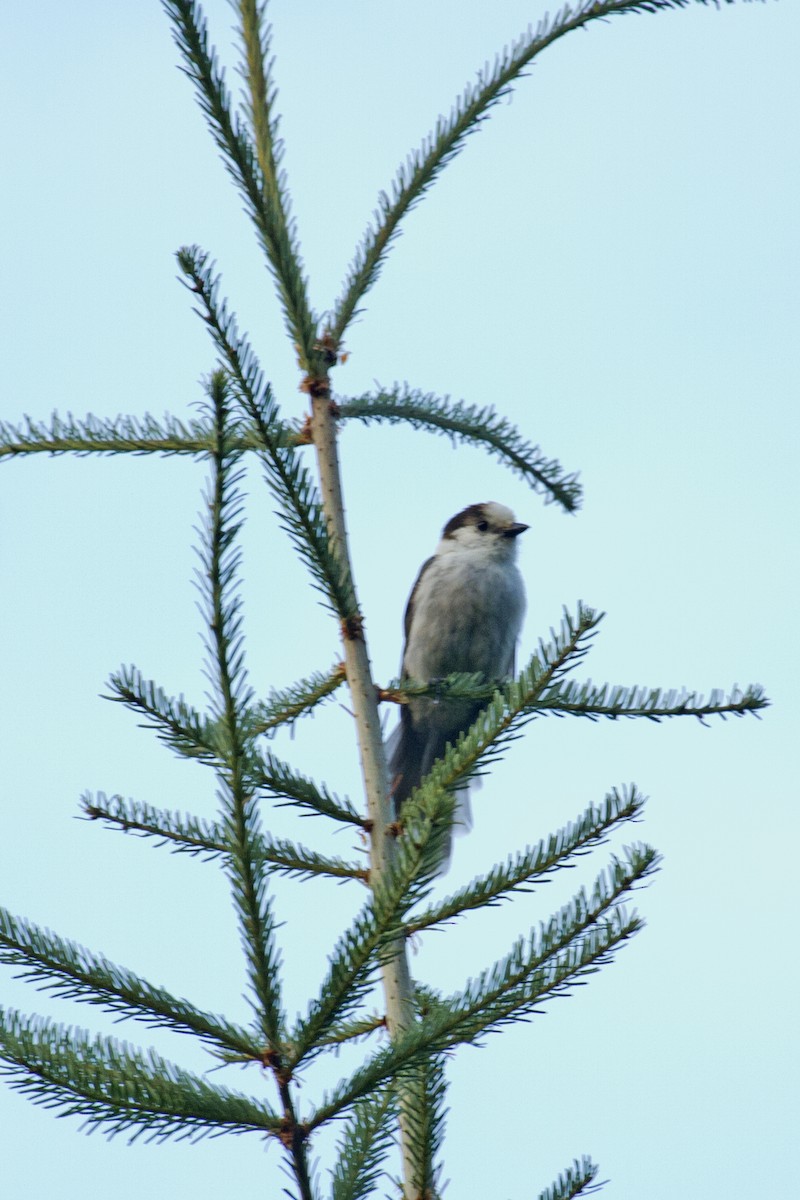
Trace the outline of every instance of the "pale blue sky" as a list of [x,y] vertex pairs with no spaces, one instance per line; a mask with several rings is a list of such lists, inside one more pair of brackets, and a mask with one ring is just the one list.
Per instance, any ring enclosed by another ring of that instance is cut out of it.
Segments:
[[[632,779],[652,797],[645,822],[632,833],[664,852],[663,873],[638,899],[649,928],[570,1001],[454,1057],[446,1163],[452,1196],[532,1197],[581,1153],[598,1160],[609,1198],[743,1197],[792,1186],[798,1117],[797,970],[792,960],[798,824],[795,782],[799,156],[798,5],[787,0],[626,17],[571,36],[546,52],[412,215],[347,342],[352,356],[335,380],[342,395],[394,381],[498,408],[585,483],[585,505],[575,519],[559,514],[485,456],[412,431],[346,428],[341,448],[355,568],[377,678],[396,673],[406,592],[446,519],[467,502],[498,498],[532,526],[520,548],[530,604],[520,656],[579,598],[608,612],[586,670],[595,681],[700,688],[762,682],[775,704],[763,718],[713,724],[536,722],[475,799],[475,832],[457,845],[448,887],[569,820],[613,786]],[[233,1019],[244,1019],[244,980],[226,886],[219,870],[73,820],[83,789],[117,791],[155,804],[213,814],[208,772],[174,759],[122,709],[98,699],[109,673],[125,661],[200,704],[205,687],[192,573],[203,466],[179,460],[113,460],[31,460],[2,464],[3,820],[0,902]],[[4,419],[62,411],[189,413],[214,355],[175,273],[174,249],[196,241],[216,257],[226,293],[252,338],[287,416],[303,412],[292,354],[251,232],[194,103],[158,4],[42,3],[0,8]],[[288,175],[315,307],[331,305],[379,190],[483,63],[544,10],[529,3],[276,3],[272,10]],[[5,1194],[87,1200],[234,1195],[278,1194],[277,1154],[251,1137],[161,1148],[104,1141],[0,1088]],[[272,502],[254,472],[245,542],[245,615],[253,685],[263,693],[335,660],[338,638],[275,526]],[[548,887],[420,942],[412,963],[417,976],[444,989],[459,987],[602,868],[608,848]],[[361,896],[316,882],[277,887],[291,1011],[301,1009],[323,971],[328,946]],[[332,705],[276,748],[339,791],[358,797],[358,771],[347,714]],[[1,1002],[111,1032],[103,1015],[38,994],[3,973]],[[209,1061],[183,1042],[126,1024],[115,1031],[201,1071]],[[306,820],[299,836],[347,855],[351,837]],[[206,11],[230,67],[230,7],[217,0]],[[264,820],[297,836],[296,821],[281,809]],[[230,1085],[257,1092],[259,1082],[231,1074]]]

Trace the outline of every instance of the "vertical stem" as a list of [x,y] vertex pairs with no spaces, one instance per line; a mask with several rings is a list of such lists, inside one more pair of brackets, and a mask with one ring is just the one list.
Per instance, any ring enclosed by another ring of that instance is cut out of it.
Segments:
[[[388,770],[379,719],[376,689],[372,679],[366,642],[358,613],[354,620],[343,623],[343,645],[348,684],[354,713],[370,823],[370,882],[375,888],[391,863],[395,844],[391,826],[394,820],[388,793]],[[348,547],[336,436],[337,432],[327,378],[308,380],[312,402],[311,433],[316,450],[321,490],[329,533],[337,555],[352,579]],[[404,939],[398,937],[381,970],[386,1007],[387,1026],[391,1038],[395,1038],[412,1024],[414,1019],[413,990]],[[401,1105],[400,1127],[405,1200],[415,1200],[413,1156]]]
[[[221,715],[227,735],[226,769],[220,776],[226,800],[225,809],[231,849],[230,867],[235,905],[238,911],[241,933],[250,966],[250,981],[257,1001],[258,1025],[270,1055],[279,1054],[282,1020],[271,912],[263,894],[264,873],[254,852],[254,840],[258,833],[258,817],[243,771],[243,748],[239,715],[241,700],[237,685],[242,680],[236,665],[236,608],[226,600],[226,588],[232,590],[235,583],[235,558],[225,558],[235,532],[236,484],[234,472],[236,460],[226,447],[229,414],[226,378],[220,372],[212,377],[210,392],[213,404],[216,445],[214,451],[214,487],[210,498],[211,514],[209,530],[210,641],[216,656]],[[287,1132],[285,1142],[300,1191],[300,1200],[314,1200],[303,1132],[297,1122],[288,1081],[277,1077]]]
[[287,1081],[280,1078],[280,1072],[276,1073],[287,1128],[287,1132],[284,1143],[291,1155],[292,1167],[300,1192],[300,1200],[315,1200],[308,1168],[306,1148],[302,1130],[297,1121],[290,1089]]

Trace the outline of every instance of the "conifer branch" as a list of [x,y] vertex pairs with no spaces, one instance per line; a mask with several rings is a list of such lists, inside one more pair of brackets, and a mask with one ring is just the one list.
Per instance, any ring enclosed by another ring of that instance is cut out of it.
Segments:
[[[588,642],[603,615],[581,605],[575,620],[565,611],[560,632],[547,644],[541,641],[537,651],[515,681],[498,690],[467,731],[436,762],[418,790],[450,788],[474,774],[502,753],[506,744],[517,737],[523,724],[541,715],[574,715],[592,718],[645,717],[656,722],[668,717],[694,716],[701,720],[711,716],[756,714],[770,703],[759,686],[751,685],[743,692],[736,687],[728,696],[716,689],[707,700],[695,692],[665,692],[655,689],[566,684],[563,677],[581,661],[589,649]],[[409,695],[427,694],[483,698],[485,685],[475,676],[453,676],[446,680],[426,684],[408,680],[381,693],[382,698],[402,700],[407,686]],[[412,809],[404,806],[403,824]]]
[[359,309],[362,299],[377,279],[390,246],[398,234],[400,222],[419,202],[438,177],[443,168],[464,146],[466,137],[477,130],[496,104],[506,96],[536,56],[563,36],[596,20],[604,20],[617,13],[648,12],[688,6],[691,0],[578,0],[572,5],[567,3],[551,18],[548,14],[497,55],[492,66],[486,65],[457,100],[449,117],[439,117],[434,129],[408,157],[397,173],[390,194],[380,192],[377,207],[350,268],[330,323],[330,336],[337,346]]
[[319,1039],[320,1047],[330,1047],[336,1052],[344,1043],[361,1039],[369,1036],[376,1031],[386,1029],[386,1017],[382,1015],[375,1015],[362,1018],[357,1018],[332,1026],[326,1035]]
[[[223,828],[219,823],[154,807],[116,795],[109,798],[102,794],[83,793],[80,806],[87,817],[135,835],[154,838],[158,845],[166,845],[173,851],[212,859],[229,854]],[[321,876],[342,880],[353,879],[366,880],[368,870],[338,858],[325,856],[287,839],[277,839],[263,832],[253,845],[254,856],[266,869],[305,878]]]
[[[184,71],[195,85],[198,101],[227,168],[240,191],[266,257],[284,311],[286,325],[304,369],[312,372],[317,364],[317,322],[310,308],[294,223],[289,220],[283,175],[279,172],[280,150],[276,123],[268,108],[275,95],[268,78],[258,32],[259,8],[242,0],[239,6],[246,27],[243,34],[247,56],[253,55],[251,87],[251,116],[259,122],[254,127],[256,137],[262,139],[257,151],[235,113],[214,50],[208,46],[207,22],[200,6],[191,0],[161,0],[173,26],[173,36],[184,61]],[[263,82],[263,100],[258,99],[259,72]]]
[[205,1136],[249,1132],[278,1135],[282,1122],[266,1104],[244,1094],[209,1084],[206,1080],[175,1065],[151,1050],[144,1052],[109,1038],[73,1029],[66,1031],[43,1018],[26,1016],[12,1009],[0,1009],[0,1071],[8,1076],[11,1087],[27,1095],[34,1102],[57,1111],[59,1116],[82,1116],[89,1131],[103,1127],[111,1136],[130,1131],[129,1143],[146,1134],[146,1141],[162,1141],[170,1138],[196,1141]]
[[137,836],[153,838],[158,846],[166,846],[172,851],[211,860],[227,853],[221,826],[216,822],[212,822],[191,814],[159,809],[145,803],[115,794],[109,797],[102,791],[95,793],[87,791],[80,796],[80,807],[86,819],[100,822],[108,827]]
[[[412,1026],[392,1045],[377,1054],[347,1080],[343,1081],[310,1117],[306,1125],[310,1132],[339,1115],[362,1097],[368,1095],[388,1079],[396,1078],[433,1053],[443,1052],[457,1045],[476,1041],[492,1027],[536,1014],[545,1001],[555,996],[564,995],[613,957],[614,952],[643,926],[638,916],[628,917],[620,908],[614,908],[606,919],[559,952],[533,953],[527,963],[520,964],[515,992],[511,995],[511,985],[478,996],[475,985],[465,993],[435,1006],[423,1020]],[[499,1002],[505,992],[504,1004]]]
[[[771,704],[760,685],[752,684],[743,690],[735,685],[727,695],[723,689],[712,689],[707,698],[701,693],[684,689],[663,689],[569,681],[551,688],[529,705],[532,716],[579,716],[591,719],[646,718],[658,722],[662,719],[681,716],[694,716],[704,723],[706,717],[756,715]],[[419,696],[433,696],[439,701],[462,699],[487,702],[497,695],[497,684],[476,673],[454,673],[441,679],[426,682],[407,678],[393,680],[378,692],[380,701],[403,704]]]
[[202,1011],[185,999],[176,997],[162,987],[155,986],[128,970],[31,922],[17,918],[0,907],[0,961],[18,968],[17,977],[36,981],[40,990],[46,990],[66,999],[77,999],[150,1025],[196,1035],[215,1048],[234,1051],[250,1060],[260,1061],[262,1049],[247,1031],[228,1022],[224,1017]]
[[439,1195],[438,1185],[442,1170],[438,1158],[444,1137],[446,1113],[445,1104],[446,1093],[445,1060],[443,1055],[432,1055],[416,1066],[409,1074],[408,1084],[400,1093],[400,1104],[408,1130],[409,1142],[414,1162],[413,1185],[419,1197],[435,1197]]
[[282,805],[297,807],[342,823],[365,829],[369,826],[368,820],[356,809],[348,798],[329,792],[325,785],[317,785],[270,753],[258,754],[251,749],[247,761],[248,776],[255,788],[268,795],[276,797]]
[[[273,1073],[283,1111],[207,1081],[152,1053],[0,1008],[0,1069],[38,1104],[86,1118],[86,1125],[158,1140],[254,1131],[277,1138],[290,1156],[300,1200],[315,1198],[306,1152],[311,1131],[348,1112],[333,1178],[332,1200],[361,1200],[376,1190],[395,1119],[400,1121],[404,1200],[437,1200],[445,1114],[445,1062],[448,1052],[510,1022],[530,1018],[549,1000],[584,984],[642,925],[620,902],[653,874],[660,858],[649,846],[634,846],[546,923],[449,998],[412,988],[405,946],[408,935],[501,900],[564,868],[642,811],[643,799],[635,788],[613,793],[555,834],[410,919],[411,907],[427,900],[452,823],[456,787],[497,755],[535,716],[644,717],[755,715],[769,703],[759,686],[709,694],[567,683],[564,678],[584,658],[600,617],[582,606],[507,686],[464,674],[424,683],[408,679],[380,692],[373,683],[348,550],[337,448],[339,419],[410,424],[483,446],[550,501],[574,512],[580,501],[580,485],[490,407],[471,406],[400,387],[332,404],[328,376],[342,338],[374,282],[403,219],[541,50],[572,30],[613,14],[687,7],[691,0],[572,0],[552,20],[547,16],[489,64],[401,169],[389,197],[383,193],[324,335],[312,313],[283,169],[265,0],[237,0],[246,97],[236,114],[197,0],[162,0],[202,110],[258,233],[311,398],[311,415],[302,431],[283,421],[252,349],[225,307],[209,261],[195,246],[177,255],[223,363],[208,384],[211,420],[53,417],[50,424],[0,425],[0,458],[37,453],[162,453],[209,457],[214,471],[207,497],[204,557],[212,710],[206,716],[127,667],[111,679],[112,697],[132,709],[178,754],[210,764],[218,776],[223,817],[213,822],[106,796],[82,798],[86,816],[191,854],[224,859],[239,923],[257,1026],[252,1033],[169,993],[104,958],[0,909],[0,958],[45,990],[171,1031],[194,1034],[222,1062],[258,1062]],[[238,585],[241,455],[256,450],[284,526],[342,631],[345,663],[257,702],[247,683]],[[269,872],[362,879],[371,896],[335,947],[319,992],[287,1041],[274,918],[266,889]],[[305,716],[347,678],[362,762],[369,819],[255,744],[256,738]],[[478,720],[442,755],[394,821],[376,702],[422,695],[486,701]],[[370,834],[370,871],[263,833],[256,800],[260,794],[358,827]],[[296,1119],[292,1074],[322,1051],[366,1037],[382,1027],[391,1039],[315,1109],[310,1122]],[[540,1194],[538,1200],[565,1200],[596,1191],[597,1168],[585,1157]],[[382,971],[386,1015],[364,1015],[363,1000]],[[310,441],[316,449],[319,489],[295,449]]]
[[220,740],[220,728],[215,722],[202,715],[181,696],[177,698],[171,697],[152,680],[145,679],[141,672],[132,664],[122,666],[110,676],[108,683],[110,693],[105,698],[129,708],[143,718],[141,727],[154,730],[159,739],[181,756],[216,763],[224,761],[225,750]]
[[557,461],[547,459],[538,447],[526,441],[514,425],[490,406],[479,407],[395,385],[392,389],[348,399],[337,398],[339,419],[357,419],[366,424],[406,422],[413,427],[447,435],[453,444],[472,443],[483,446],[535,490],[545,496],[546,503],[557,502],[568,512],[575,512],[579,506],[582,491],[575,474],[568,475]]
[[608,793],[601,805],[591,805],[578,818],[535,846],[515,855],[444,900],[415,915],[406,927],[406,935],[412,935],[482,907],[495,905],[515,891],[528,891],[533,882],[547,880],[555,871],[573,866],[572,859],[605,842],[610,832],[623,823],[640,819],[646,799],[633,785]]
[[190,288],[199,298],[201,307],[197,311],[207,325],[229,375],[237,399],[260,441],[260,457],[268,484],[280,505],[278,518],[334,613],[343,621],[358,612],[350,574],[331,546],[321,500],[310,475],[300,461],[294,449],[296,438],[279,419],[277,406],[256,358],[246,338],[238,333],[234,317],[228,313],[224,302],[218,300],[218,280],[206,255],[195,246],[178,251],[177,260]]
[[333,695],[346,679],[346,672],[343,662],[338,662],[328,673],[317,672],[286,689],[272,691],[267,701],[253,706],[246,718],[247,732],[252,736],[268,733],[283,725],[291,725],[298,719],[308,714],[318,705]]
[[584,1156],[580,1162],[576,1159],[571,1167],[567,1168],[554,1183],[539,1193],[537,1200],[573,1200],[577,1197],[597,1193],[604,1185],[595,1183],[599,1169],[588,1157]]
[[707,699],[700,693],[694,691],[611,685],[594,685],[589,681],[581,685],[570,681],[543,697],[535,706],[538,715],[579,716],[591,719],[646,718],[659,723],[662,719],[684,716],[694,716],[704,723],[707,717],[720,716],[723,720],[729,715],[740,717],[750,713],[758,717],[759,711],[769,706],[770,702],[759,685],[750,685],[743,691],[736,686],[726,695],[722,689],[712,689]]
[[[521,937],[508,956],[468,985],[461,994],[446,1002],[451,1011],[459,1010],[460,1033],[456,1042],[472,1041],[500,1025],[535,1014],[542,1000],[573,986],[579,976],[595,971],[599,962],[607,960],[607,951],[601,948],[607,934],[615,946],[641,928],[642,923],[636,915],[629,917],[621,906],[622,898],[647,881],[660,865],[660,855],[648,845],[627,847],[625,859],[613,855],[607,869],[597,877],[591,894],[584,888],[526,943]],[[559,972],[564,965],[569,967],[569,982],[562,981]]]
[[440,790],[420,795],[406,837],[399,840],[390,866],[376,879],[370,875],[371,897],[341,937],[329,959],[328,972],[316,998],[312,1000],[306,1016],[299,1022],[292,1036],[291,1066],[293,1070],[302,1062],[317,1056],[358,1005],[371,986],[375,970],[391,957],[406,914],[413,903],[424,897],[441,863],[443,842],[449,831],[454,801],[451,795]]
[[599,962],[607,960],[609,950],[628,938],[642,926],[636,915],[629,917],[621,906],[622,898],[647,880],[659,866],[660,856],[649,846],[634,846],[627,849],[625,860],[613,856],[607,870],[598,876],[591,894],[582,887],[572,900],[527,940],[520,938],[507,956],[467,985],[463,992],[443,1001],[443,1008],[454,1021],[448,1032],[448,1046],[473,1042],[489,1030],[534,1014],[544,1000],[573,986],[580,977],[595,970]]
[[[208,456],[213,447],[213,431],[207,422],[195,419],[183,421],[167,413],[160,421],[147,412],[140,417],[122,415],[112,418],[99,418],[90,414],[83,418],[76,418],[69,412],[62,416],[54,411],[49,422],[36,422],[27,417],[20,426],[0,421],[0,458],[39,453],[57,454],[72,453],[79,455],[92,454],[185,454],[197,457]],[[241,451],[260,449],[260,439],[243,421],[231,428],[231,448]],[[289,443],[297,437],[296,432],[286,428],[283,435]]]
[[[132,666],[122,668],[110,678],[109,684],[112,694],[107,698],[119,702],[145,718],[142,726],[155,729],[157,735],[179,755],[219,764],[225,762],[225,752],[218,723],[199,714],[182,696],[177,699],[171,698],[153,680],[146,680],[136,668]],[[364,828],[364,819],[355,809],[347,798],[341,798],[329,792],[325,785],[317,785],[271,753],[261,753],[249,742],[242,751],[249,784],[260,792],[342,822]],[[247,714],[253,709],[245,706],[240,724],[243,739],[250,739]]]
[[241,474],[237,469],[237,456],[229,451],[226,439],[229,416],[228,377],[221,371],[211,378],[209,390],[218,442],[214,452],[214,478],[208,499],[209,517],[206,531],[204,588],[208,609],[210,675],[216,686],[217,722],[223,735],[226,750],[224,770],[217,772],[222,786],[224,841],[228,851],[227,865],[244,948],[247,958],[257,1026],[265,1041],[264,1063],[272,1068],[283,1111],[281,1139],[289,1157],[302,1200],[313,1200],[313,1190],[308,1169],[305,1132],[297,1121],[289,1076],[285,1071],[283,1038],[285,1019],[281,1003],[279,964],[271,906],[266,896],[266,872],[256,853],[262,833],[254,789],[247,768],[248,744],[240,723],[240,713],[253,701],[246,680],[237,575],[241,552],[236,544],[242,500],[237,488]]
[[222,787],[224,841],[228,852],[227,863],[248,966],[258,1028],[270,1052],[279,1050],[283,1026],[273,920],[266,894],[266,874],[255,852],[261,837],[260,821],[251,781],[246,770],[246,743],[240,727],[239,712],[253,699],[246,680],[241,624],[241,604],[236,583],[241,554],[236,541],[240,526],[242,499],[238,487],[241,477],[236,455],[230,453],[226,440],[229,405],[227,378],[220,372],[211,377],[209,391],[217,440],[213,457],[214,471],[208,497],[208,519],[205,531],[203,592],[207,607],[209,675],[215,687],[216,721],[223,747],[224,768],[217,773]]
[[584,889],[527,943],[520,938],[508,956],[466,986],[462,992],[440,1001],[426,994],[427,1014],[391,1046],[381,1051],[339,1086],[307,1122],[311,1131],[381,1085],[385,1079],[393,1078],[435,1053],[441,1053],[457,1045],[474,1042],[491,1029],[539,1013],[541,1004],[554,996],[565,994],[612,957],[615,950],[641,928],[642,922],[635,914],[629,917],[620,906],[621,897],[648,878],[658,866],[659,856],[650,847],[630,848],[626,862],[613,857],[607,872],[598,877],[591,896]]
[[391,680],[387,686],[378,690],[379,701],[403,704],[416,697],[431,696],[440,701],[455,699],[466,699],[486,702],[494,698],[498,689],[497,681],[487,681],[486,676],[481,673],[456,672],[432,681],[420,681],[407,676]]
[[398,915],[403,899],[402,895],[394,895],[395,904],[377,912],[374,897],[368,901],[347,930],[341,935],[330,957],[328,970],[315,998],[310,1002],[306,1016],[299,1021],[291,1037],[290,1069],[295,1072],[300,1063],[311,1061],[327,1046],[342,1040],[338,1032],[349,1023],[350,1018],[372,986],[378,965],[378,952],[385,942],[387,931],[400,924]]
[[375,1191],[378,1181],[383,1173],[381,1165],[392,1143],[392,1121],[395,1116],[395,1104],[392,1089],[387,1087],[376,1095],[357,1104],[339,1142],[339,1149],[332,1175],[331,1200],[363,1200]]

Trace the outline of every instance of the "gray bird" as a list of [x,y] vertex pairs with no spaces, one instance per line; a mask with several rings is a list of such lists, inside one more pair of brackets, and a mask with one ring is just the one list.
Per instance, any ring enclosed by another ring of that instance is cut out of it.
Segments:
[[[525,586],[516,565],[517,537],[529,527],[515,521],[513,512],[496,501],[469,505],[445,525],[434,555],[423,564],[409,598],[405,614],[405,641],[400,677],[428,683],[457,672],[480,672],[492,681],[503,681],[514,673],[515,651],[525,610]],[[479,701],[439,699],[427,696],[413,699],[402,707],[400,724],[387,743],[391,789],[396,813],[451,743],[473,723],[483,705]],[[462,812],[455,820],[468,826],[470,818]]]

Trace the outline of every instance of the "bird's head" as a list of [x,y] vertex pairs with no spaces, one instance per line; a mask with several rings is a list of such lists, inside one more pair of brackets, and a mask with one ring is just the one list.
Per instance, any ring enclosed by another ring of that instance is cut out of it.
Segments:
[[516,554],[516,538],[529,527],[516,521],[513,512],[502,504],[492,501],[470,505],[457,514],[445,525],[437,553],[450,553],[456,551],[473,551],[483,556],[500,559],[513,559]]

